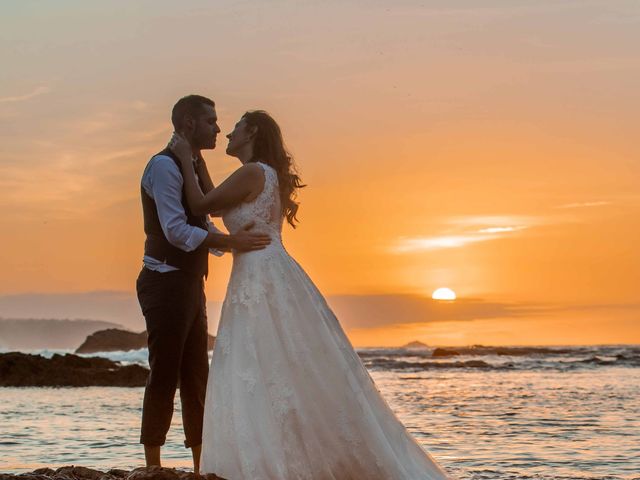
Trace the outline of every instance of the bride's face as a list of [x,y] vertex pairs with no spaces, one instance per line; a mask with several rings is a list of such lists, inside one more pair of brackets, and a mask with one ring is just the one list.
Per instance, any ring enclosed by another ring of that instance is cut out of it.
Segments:
[[246,148],[253,143],[254,135],[254,129],[246,123],[246,119],[241,119],[235,126],[233,131],[227,135],[229,142],[225,152],[231,156],[237,156],[240,151]]

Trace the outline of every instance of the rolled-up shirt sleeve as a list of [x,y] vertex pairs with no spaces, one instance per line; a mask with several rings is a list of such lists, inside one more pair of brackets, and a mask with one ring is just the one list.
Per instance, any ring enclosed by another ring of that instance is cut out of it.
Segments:
[[147,193],[154,199],[162,229],[168,241],[176,247],[187,252],[193,251],[204,241],[208,234],[207,230],[187,224],[187,217],[182,204],[182,196],[183,180],[178,167],[171,158],[164,156],[157,156],[149,167],[149,172]]

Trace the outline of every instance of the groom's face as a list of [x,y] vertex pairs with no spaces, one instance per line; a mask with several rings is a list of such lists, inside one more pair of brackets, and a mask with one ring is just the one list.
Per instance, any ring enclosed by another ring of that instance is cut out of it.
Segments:
[[221,131],[217,123],[217,115],[214,107],[204,104],[199,114],[195,119],[192,140],[192,145],[198,149],[215,149],[216,141],[217,134]]

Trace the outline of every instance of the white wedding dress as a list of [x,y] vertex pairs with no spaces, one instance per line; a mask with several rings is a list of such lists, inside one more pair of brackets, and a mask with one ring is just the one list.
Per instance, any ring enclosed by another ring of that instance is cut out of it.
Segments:
[[270,166],[261,163],[265,176],[264,189],[255,200],[230,209],[223,216],[224,224],[231,233],[252,221],[256,222],[255,231],[269,232],[273,241],[266,249],[247,253],[236,253],[215,343],[206,396],[201,467],[201,473],[214,473],[229,480],[440,480],[450,478],[429,454],[425,452],[400,422],[382,397],[324,298],[300,266],[285,250],[281,241],[282,218],[280,208],[277,173]]

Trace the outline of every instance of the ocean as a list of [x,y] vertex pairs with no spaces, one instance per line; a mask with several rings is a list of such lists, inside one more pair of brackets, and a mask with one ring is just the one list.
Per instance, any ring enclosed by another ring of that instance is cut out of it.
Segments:
[[[457,355],[433,356],[434,348],[416,349],[367,348],[357,350],[382,394],[407,428],[453,477],[472,480],[532,479],[619,480],[640,479],[640,346],[615,346],[553,347],[450,347]],[[24,472],[43,466],[81,465],[101,469],[138,467],[144,463],[138,439],[143,388],[0,388],[0,472]],[[179,401],[177,401],[173,422],[163,453],[166,466],[190,468],[190,452],[183,447]],[[98,354],[125,363],[146,364],[147,351],[143,350],[116,353]],[[53,351],[32,352],[51,356]]]

